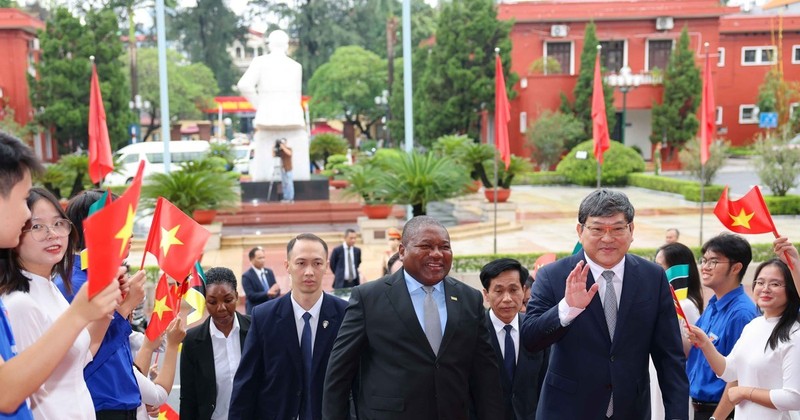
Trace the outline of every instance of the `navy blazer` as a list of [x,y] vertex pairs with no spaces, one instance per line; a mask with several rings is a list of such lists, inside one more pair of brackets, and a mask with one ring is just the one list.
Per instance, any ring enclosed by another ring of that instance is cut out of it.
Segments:
[[[293,419],[297,417],[302,403],[303,383],[303,368],[299,342],[290,293],[258,306],[253,311],[251,327],[243,349],[240,366],[235,375],[229,415],[229,420],[242,419]],[[342,321],[347,304],[344,300],[328,294],[324,294],[314,342],[312,365],[312,393],[313,419],[321,418],[322,387],[331,349]]]
[[[258,274],[252,266],[251,268],[242,274],[242,287],[244,291],[246,299],[246,314],[251,315],[254,307],[272,299],[272,298],[267,295],[268,288],[265,289],[259,274]],[[264,266],[269,287],[272,287],[276,282],[274,272],[270,269]]]
[[[664,270],[659,266],[638,256],[627,253],[624,268],[624,280],[613,341],[611,340],[599,294],[594,297],[584,311],[566,327],[561,326],[558,314],[558,304],[564,297],[566,277],[577,263],[585,258],[583,251],[545,266],[538,271],[522,328],[523,343],[530,350],[536,350],[552,344],[550,361],[537,411],[537,419],[604,419],[609,400],[613,391],[615,419],[650,419],[649,356],[654,360],[663,397],[667,419],[688,419],[688,382],[685,369],[685,360],[676,312]],[[587,282],[587,288],[596,283],[590,271]]]
[[[488,311],[486,311],[486,324],[491,336],[491,342],[495,352],[501,372],[501,379],[506,415],[505,420],[534,420],[544,377],[547,371],[549,351],[548,349],[532,352],[525,348],[520,340],[519,353],[514,378],[510,378],[504,367],[504,360],[500,344]],[[520,328],[523,321],[521,313],[518,317]]]
[[[201,325],[189,329],[183,341],[183,347],[180,358],[181,367],[180,372],[181,385],[180,402],[180,412],[184,419],[209,420],[215,409],[217,390],[213,349],[209,327],[212,318],[208,317]],[[242,348],[250,326],[250,318],[236,312],[240,327],[239,335]]]
[[[339,245],[332,250],[330,261],[330,266],[334,276],[333,288],[340,288],[344,287],[344,281],[346,260],[344,252],[344,245]],[[353,255],[356,272],[355,274],[354,285],[360,285],[360,280],[358,270],[361,263],[361,249],[357,247],[353,247]]]

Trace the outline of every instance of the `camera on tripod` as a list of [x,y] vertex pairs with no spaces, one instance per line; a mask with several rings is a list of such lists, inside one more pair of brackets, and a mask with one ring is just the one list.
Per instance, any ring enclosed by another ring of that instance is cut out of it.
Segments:
[[280,138],[275,141],[274,147],[273,151],[275,156],[281,157],[283,153],[281,146],[283,144],[286,142],[286,138]]

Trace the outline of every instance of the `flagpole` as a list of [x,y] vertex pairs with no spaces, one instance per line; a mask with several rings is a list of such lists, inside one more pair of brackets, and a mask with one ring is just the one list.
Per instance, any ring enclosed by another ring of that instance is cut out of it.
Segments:
[[[498,140],[496,135],[493,136],[494,150],[495,151],[493,160],[494,164],[493,166],[494,176],[493,184],[494,188],[493,195],[493,212],[494,216],[493,227],[493,254],[497,254],[497,214],[498,208],[497,204],[498,188],[498,179],[497,156],[499,152],[497,142]],[[495,129],[490,132],[495,134],[497,130],[496,125],[500,123],[495,117],[494,125],[495,123]],[[496,46],[495,51],[496,56],[499,56],[500,49]],[[495,102],[495,108],[499,105]]]
[[[704,212],[704,189],[705,191],[704,185],[706,162],[703,162],[703,152],[706,139],[702,134],[704,131],[701,127],[700,149],[701,159],[700,195],[700,218],[699,241],[699,246],[702,247],[703,243]],[[705,67],[708,67],[709,54],[708,56],[709,42],[704,42],[705,56],[705,61],[706,59]],[[707,113],[707,110],[703,109],[700,112]],[[704,80],[704,83],[708,83],[708,80]],[[704,119],[707,118],[707,114]]]

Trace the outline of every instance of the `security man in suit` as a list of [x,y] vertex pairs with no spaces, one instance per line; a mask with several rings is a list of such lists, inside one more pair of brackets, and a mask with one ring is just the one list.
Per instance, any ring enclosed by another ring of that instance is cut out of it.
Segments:
[[349,415],[349,398],[352,386],[357,377],[357,386],[353,395],[358,419],[403,420],[468,420],[473,401],[478,420],[495,420],[504,418],[499,370],[491,343],[481,296],[478,291],[448,276],[452,263],[452,254],[448,232],[435,218],[419,215],[405,224],[399,251],[404,268],[393,274],[354,288],[329,361],[323,395],[322,418],[328,420],[346,420]]
[[265,255],[262,247],[254,247],[249,251],[248,256],[252,267],[242,274],[242,285],[246,299],[246,314],[251,315],[253,308],[258,305],[279,296],[281,291],[279,286],[276,281],[273,270],[265,267]]
[[334,280],[333,287],[337,289],[340,288],[349,288],[360,284],[359,268],[361,263],[361,249],[355,246],[357,235],[353,229],[346,229],[343,244],[334,248],[331,254],[330,261],[330,266],[334,276]]
[[520,329],[522,322],[520,310],[523,304],[525,285],[529,274],[527,269],[516,260],[508,258],[501,258],[486,264],[480,272],[480,279],[483,286],[483,295],[490,308],[486,313],[486,324],[490,332],[492,345],[500,368],[506,416],[505,420],[534,420],[542,382],[547,369],[547,349],[536,352],[529,351],[520,343]]

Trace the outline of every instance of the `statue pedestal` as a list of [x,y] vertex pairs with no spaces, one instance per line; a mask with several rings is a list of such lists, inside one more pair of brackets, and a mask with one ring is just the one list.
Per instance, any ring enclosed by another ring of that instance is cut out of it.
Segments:
[[[269,195],[269,202],[278,202],[282,199],[281,184],[280,180],[272,182],[264,181],[241,182],[241,201],[246,203],[259,202],[266,202]],[[324,200],[325,201],[329,200],[329,187],[327,179],[311,179],[304,181],[294,180],[295,197],[294,201]],[[270,184],[272,189],[270,194]]]
[[386,234],[386,230],[391,227],[402,229],[402,224],[396,217],[391,217],[384,219],[370,219],[365,216],[359,216],[357,221],[362,241],[365,245],[386,244],[387,240]]
[[[516,212],[518,207],[517,203],[509,202],[497,203],[497,220],[507,220],[511,225],[515,225],[517,221],[516,218]],[[480,207],[481,211],[481,221],[486,222],[494,222],[494,203],[487,202],[483,202]]]
[[219,250],[221,247],[221,237],[222,223],[217,222],[205,225],[202,225],[205,229],[209,231],[211,235],[208,240],[206,244],[203,252],[206,253],[212,251]]

